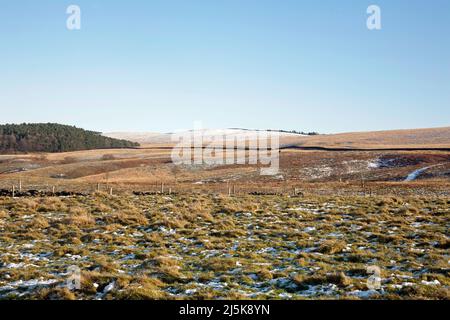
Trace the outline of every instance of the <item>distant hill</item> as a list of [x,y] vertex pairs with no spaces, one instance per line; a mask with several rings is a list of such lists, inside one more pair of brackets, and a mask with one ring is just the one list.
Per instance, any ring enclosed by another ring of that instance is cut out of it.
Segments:
[[352,148],[442,148],[450,148],[450,127],[443,127],[441,128],[409,129],[366,132],[353,132],[336,134],[312,136],[308,137],[299,137],[290,141],[290,144],[304,147],[311,146],[327,147]]
[[[294,131],[278,130],[260,130],[254,129],[232,128],[227,129],[201,129],[199,130],[203,137],[207,139],[210,136],[217,136],[226,135],[231,136],[240,135],[244,135],[248,137],[256,137],[263,132],[275,132],[279,133],[280,139],[291,138],[313,135],[317,135],[317,133],[306,133]],[[104,133],[105,136],[113,138],[130,140],[144,145],[159,144],[173,144],[172,133],[139,132],[112,132],[108,133]],[[177,132],[177,134],[190,134],[194,130],[188,130],[190,131]]]
[[[308,133],[280,130],[270,130],[279,132],[280,144],[284,146],[293,146],[335,148],[375,148],[379,149],[388,148],[450,148],[450,127],[445,127],[441,128],[412,129],[364,132],[357,132],[333,134],[318,134],[314,132]],[[173,145],[175,142],[171,140],[171,133],[129,132],[115,132],[113,133],[104,133],[105,136],[113,138],[125,139],[141,143],[141,145]],[[236,128],[232,129],[203,129],[205,135],[233,135],[242,134],[256,137],[260,131],[269,131],[267,130],[241,129]]]
[[139,143],[102,136],[100,132],[88,131],[72,126],[50,123],[34,123],[32,124],[12,124],[0,125],[0,153],[29,152],[62,152],[83,150],[96,149],[121,148],[134,147],[139,146]]

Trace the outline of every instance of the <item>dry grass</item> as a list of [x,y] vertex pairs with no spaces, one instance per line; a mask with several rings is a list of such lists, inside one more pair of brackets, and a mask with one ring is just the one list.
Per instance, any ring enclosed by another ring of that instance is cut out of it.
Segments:
[[95,220],[93,216],[88,212],[88,210],[81,207],[70,207],[68,214],[68,215],[64,221],[66,223],[70,225],[73,225],[84,228],[93,227],[91,226],[95,225]]
[[[286,299],[323,298],[332,299],[377,298],[388,299],[449,299],[448,249],[449,243],[447,226],[450,212],[448,198],[428,196],[307,196],[301,197],[279,196],[225,196],[216,194],[131,196],[112,196],[102,193],[92,195],[56,199],[0,198],[0,270],[0,297],[30,299],[218,299]],[[70,291],[64,288],[67,268],[73,265],[81,267],[81,290]],[[381,269],[381,289],[372,293],[367,287],[367,267],[373,264]],[[55,278],[55,283],[15,289],[5,289],[19,281],[46,281]]]
[[361,148],[393,148],[412,147],[425,148],[429,147],[442,148],[450,148],[450,127],[445,127],[441,128],[420,129],[404,130],[392,130],[386,131],[364,132],[345,133],[337,134],[313,136],[301,138],[294,138],[289,140],[290,143],[298,143],[304,146],[338,147]]

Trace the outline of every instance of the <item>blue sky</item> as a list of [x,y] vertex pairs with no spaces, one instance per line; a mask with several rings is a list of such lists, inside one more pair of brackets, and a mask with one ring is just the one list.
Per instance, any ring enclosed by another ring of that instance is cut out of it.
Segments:
[[[137,0],[121,1],[79,0],[66,1],[50,0],[2,0],[0,14],[0,123],[23,122],[59,122],[101,131],[167,131],[192,128],[194,121],[202,121],[205,127],[235,127],[292,129],[328,133],[337,132],[444,126],[450,125],[450,0],[391,0],[387,1],[343,0],[306,1],[296,0]],[[382,31],[369,31],[366,27],[366,8],[373,3],[381,7]],[[69,31],[66,27],[66,8],[71,4],[79,5],[82,12],[80,31]]]

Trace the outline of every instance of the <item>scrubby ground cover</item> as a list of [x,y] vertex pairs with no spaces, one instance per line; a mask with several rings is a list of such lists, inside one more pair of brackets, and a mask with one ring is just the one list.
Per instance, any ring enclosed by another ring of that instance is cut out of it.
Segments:
[[[450,299],[449,233],[450,199],[444,197],[420,196],[403,197],[387,196],[309,196],[305,197],[195,194],[133,196],[124,194],[115,196],[98,193],[88,196],[57,198],[0,198],[0,299],[297,299],[399,299]],[[79,290],[69,290],[67,282],[71,265],[79,267],[81,272],[81,286]],[[368,266],[377,266],[381,271],[379,289],[368,289]]]

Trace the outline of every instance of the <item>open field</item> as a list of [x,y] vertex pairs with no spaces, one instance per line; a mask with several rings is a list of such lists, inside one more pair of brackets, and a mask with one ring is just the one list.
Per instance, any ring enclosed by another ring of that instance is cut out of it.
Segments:
[[[209,299],[306,299],[311,298],[370,299],[449,299],[449,201],[448,197],[411,197],[315,196],[301,197],[279,196],[227,196],[208,194],[137,196],[128,195],[114,196],[98,193],[92,196],[57,198],[1,198],[0,203],[0,299],[7,299]],[[81,268],[81,290],[70,291],[65,286],[69,265]],[[367,266],[380,267],[381,287],[376,290],[367,288]]]
[[[75,152],[5,155],[0,155],[0,188],[10,188],[20,180],[30,187],[41,188],[51,186],[66,188],[77,188],[89,190],[96,184],[113,185],[117,188],[147,190],[160,182],[172,186],[174,190],[202,188],[209,190],[227,189],[227,185],[234,184],[247,188],[256,187],[261,184],[273,188],[282,188],[301,187],[302,184],[339,182],[348,183],[382,183],[399,182],[407,179],[410,174],[417,172],[410,181],[437,183],[448,183],[450,175],[450,151],[434,151],[429,149],[438,148],[450,148],[450,127],[430,129],[404,130],[310,136],[283,133],[280,137],[280,142],[283,147],[279,154],[280,160],[279,174],[268,178],[260,176],[258,165],[208,166],[204,165],[174,166],[171,159],[171,143],[169,134],[114,134],[118,138],[134,138],[142,143],[154,143],[137,149],[122,149],[79,151]],[[308,151],[296,149],[296,147],[336,147],[353,149],[348,151],[328,151],[312,150]],[[253,136],[258,132],[241,130],[231,130],[233,134],[243,134]],[[383,150],[383,148],[425,148],[425,150]],[[378,149],[371,151],[362,151],[357,148]]]
[[[171,161],[169,145],[156,144],[149,148],[85,151],[51,154],[0,155],[0,299],[223,299],[449,299],[450,162],[450,152],[425,150],[409,151],[328,151],[284,149],[279,152],[280,162],[278,175],[260,176],[261,165],[191,165],[175,166]],[[70,265],[81,269],[81,289],[72,291],[65,286]],[[366,268],[373,266],[380,269],[381,288],[369,289],[367,282],[371,275]],[[434,144],[424,138],[416,143],[426,147],[447,145],[440,140]],[[346,145],[343,138],[330,143],[330,147]],[[79,193],[71,196],[60,191]]]
[[336,185],[338,189],[362,192],[381,191],[387,185],[407,190],[410,186],[428,188],[432,190],[440,189],[441,195],[448,195],[448,185],[450,181],[450,152],[434,151],[348,151],[344,152],[287,150],[280,151],[280,166],[278,174],[271,176],[260,176],[260,165],[193,165],[175,166],[171,161],[169,149],[105,150],[85,151],[55,154],[0,156],[0,189],[12,189],[13,184],[18,191],[20,181],[24,189],[51,190],[54,186],[56,190],[69,190],[88,193],[96,190],[98,183],[105,192],[111,187],[116,191],[160,191],[160,184],[164,183],[166,190],[179,191],[201,190],[227,193],[229,187],[233,186],[239,192],[273,192],[289,194],[295,188],[305,191],[313,189],[334,191],[329,185]]

